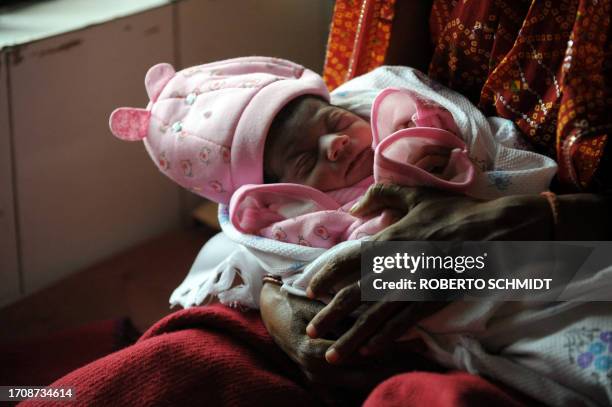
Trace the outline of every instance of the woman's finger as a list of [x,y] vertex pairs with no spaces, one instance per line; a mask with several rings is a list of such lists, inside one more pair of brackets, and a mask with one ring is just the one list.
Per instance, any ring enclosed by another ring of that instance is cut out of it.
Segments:
[[330,367],[325,360],[324,355],[326,351],[335,341],[322,339],[312,339],[306,336],[302,336],[294,353],[290,355],[298,364],[306,376],[312,383],[329,384],[342,387],[357,388],[364,386],[371,380],[363,370],[357,370],[354,366],[338,367]]
[[331,302],[315,315],[306,328],[306,333],[312,338],[320,337],[328,332],[341,320],[347,316],[360,305],[361,301],[360,288],[357,282],[340,290],[333,298]]
[[394,184],[375,184],[369,188],[365,195],[350,211],[352,215],[363,217],[375,212],[379,212],[383,209],[394,209],[405,214],[421,202],[426,200],[452,196],[452,194],[447,192],[425,187],[405,187]]
[[386,208],[391,208],[401,210],[405,210],[406,206],[403,199],[403,188],[394,184],[375,184],[369,188],[365,195],[358,201],[356,205],[351,208],[350,213],[355,216],[363,217]]
[[350,356],[372,336],[383,323],[393,315],[401,305],[401,303],[395,302],[376,302],[358,318],[354,325],[331,346],[326,352],[325,357],[328,362],[333,364],[341,362]]
[[307,289],[307,296],[312,299],[330,294],[342,281],[346,287],[347,281],[354,282],[358,280],[360,275],[361,251],[360,246],[355,246],[353,250],[337,257],[314,275]]
[[447,304],[446,302],[414,302],[410,303],[404,303],[404,308],[399,312],[388,320],[381,329],[371,337],[365,346],[360,349],[360,353],[365,356],[379,353],[389,348],[394,341],[403,335],[419,321],[424,318],[436,312]]
[[299,365],[308,370],[312,370],[319,366],[324,359],[324,355],[330,346],[333,345],[334,341],[320,338],[310,338],[307,336],[302,334],[298,336],[298,344],[290,355]]

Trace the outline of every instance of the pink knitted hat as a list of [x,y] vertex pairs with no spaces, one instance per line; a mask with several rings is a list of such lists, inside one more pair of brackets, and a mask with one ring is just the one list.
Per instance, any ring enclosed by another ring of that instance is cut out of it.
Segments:
[[263,151],[268,130],[275,116],[292,99],[305,94],[319,95],[329,101],[329,94],[321,77],[312,71],[290,61],[267,57],[242,57],[197,66],[176,72],[171,65],[163,63],[151,67],[145,78],[145,85],[150,101],[146,109],[122,107],[112,111],[109,122],[112,133],[122,140],[143,140],[148,152],[160,170],[175,182],[199,195],[217,202],[227,204],[233,192],[244,184],[263,184]]

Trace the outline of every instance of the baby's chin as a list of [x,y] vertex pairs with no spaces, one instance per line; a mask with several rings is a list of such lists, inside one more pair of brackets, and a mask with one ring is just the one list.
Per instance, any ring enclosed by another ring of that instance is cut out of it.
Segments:
[[354,185],[373,175],[374,155],[374,151],[369,148],[364,152],[367,155],[357,164],[352,169],[350,173],[346,177],[346,187]]

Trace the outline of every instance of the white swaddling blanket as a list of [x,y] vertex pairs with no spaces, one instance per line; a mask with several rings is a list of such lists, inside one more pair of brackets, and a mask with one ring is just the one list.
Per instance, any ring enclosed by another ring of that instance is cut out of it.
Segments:
[[[551,405],[610,405],[612,400],[612,360],[610,355],[612,338],[612,308],[606,302],[531,303],[455,302],[418,325],[409,335],[422,337],[428,345],[430,356],[443,365],[485,375],[516,388],[529,396]],[[383,67],[347,83],[332,93],[332,102],[364,116],[369,114],[371,102],[380,89],[388,87],[407,87],[440,104],[450,111],[463,134],[472,134],[474,138],[466,140],[472,158],[482,171],[478,181],[492,192],[490,197],[545,190],[557,167],[549,158],[524,150],[518,133],[511,122],[498,118],[486,118],[465,98],[433,82],[417,71],[402,67]],[[262,277],[268,273],[281,276],[284,282],[283,289],[302,296],[312,275],[342,251],[351,249],[361,241],[347,241],[327,250],[295,245],[240,233],[228,222],[227,207],[220,207],[219,218],[223,231],[204,246],[185,280],[173,293],[170,299],[171,304],[188,307],[201,304],[207,297],[217,296],[224,305],[236,303],[257,309]],[[612,289],[612,267],[602,271],[585,286]],[[566,293],[580,295],[586,282],[579,282],[569,287]],[[241,277],[242,283],[232,288],[236,275]]]

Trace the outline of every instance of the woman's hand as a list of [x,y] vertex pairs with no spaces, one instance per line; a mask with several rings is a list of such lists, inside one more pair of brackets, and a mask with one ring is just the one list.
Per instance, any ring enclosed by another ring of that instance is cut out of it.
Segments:
[[[549,205],[545,198],[535,195],[512,196],[491,201],[482,201],[467,197],[426,188],[408,188],[391,185],[377,184],[370,188],[365,196],[351,211],[355,215],[362,216],[388,208],[394,209],[404,215],[401,219],[372,238],[376,241],[417,241],[432,240],[437,241],[460,240],[548,240],[552,235],[552,216]],[[385,350],[419,320],[435,312],[444,306],[445,302],[395,302],[388,298],[377,302],[362,304],[360,297],[360,248],[356,247],[352,252],[347,253],[331,262],[314,276],[306,293],[311,299],[332,295],[332,301],[313,318],[307,328],[308,335],[312,338],[317,338],[326,333],[359,307],[365,308],[353,326],[328,348],[325,356],[329,363],[341,363],[358,350],[363,355],[377,354]]]
[[[548,240],[553,234],[551,209],[546,199],[538,195],[518,195],[486,201],[426,188],[412,188],[376,183],[350,211],[357,216],[363,216],[389,208],[396,210],[402,216],[399,220],[373,237],[372,241],[461,241],[508,240]],[[360,277],[361,252],[358,246],[352,251],[337,257],[329,263],[312,278],[306,294],[312,299],[336,294],[343,288],[358,281]]]
[[280,287],[271,283],[264,283],[260,297],[260,306],[262,319],[268,331],[276,342],[290,358],[294,360],[310,378],[315,379],[325,352],[332,342],[324,339],[310,339],[305,334],[305,327],[307,323],[322,307],[322,303],[289,295],[280,291]]
[[[396,340],[404,334],[421,319],[436,312],[447,304],[446,302],[405,302],[395,301],[391,298],[383,298],[381,301],[362,303],[359,283],[355,282],[339,290],[330,303],[317,313],[307,326],[306,331],[311,338],[317,338],[335,328],[338,322],[346,318],[360,307],[360,315],[351,327],[336,341],[326,350],[325,357],[328,362],[334,364],[343,363],[357,351],[363,356],[375,356],[383,354],[394,346]],[[318,280],[313,284],[311,283],[309,294],[318,292],[320,288],[330,286],[336,275],[330,272],[322,274],[317,274]],[[420,350],[419,344],[411,344],[410,350]]]
[[366,390],[371,388],[387,377],[411,366],[410,360],[392,360],[393,352],[389,352],[389,360],[377,359],[375,363],[372,359],[359,356],[345,359],[346,364],[342,366],[332,366],[327,363],[324,356],[328,349],[335,341],[321,338],[311,338],[306,335],[306,327],[309,322],[323,307],[323,303],[295,296],[281,291],[279,286],[269,283],[265,283],[262,289],[260,300],[261,314],[267,329],[275,341],[291,359],[295,361],[311,382],[333,386]]
[[382,241],[396,240],[401,241],[469,241],[502,240],[550,240],[553,235],[553,220],[550,206],[546,199],[539,195],[514,195],[487,201],[478,200],[469,197],[421,187],[417,188],[403,187],[395,185],[375,184],[351,211],[355,216],[363,216],[389,207],[404,214],[402,218],[375,236],[373,240]]

